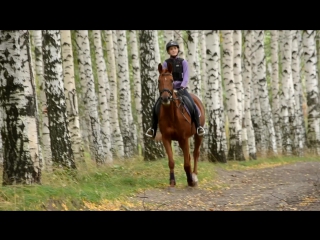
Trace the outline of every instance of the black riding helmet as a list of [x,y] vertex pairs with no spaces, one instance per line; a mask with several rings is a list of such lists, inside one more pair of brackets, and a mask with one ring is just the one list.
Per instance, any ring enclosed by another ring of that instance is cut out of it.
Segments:
[[172,46],[176,46],[179,50],[179,44],[175,41],[171,40],[171,41],[167,43],[166,48],[167,51],[168,53],[168,49]]

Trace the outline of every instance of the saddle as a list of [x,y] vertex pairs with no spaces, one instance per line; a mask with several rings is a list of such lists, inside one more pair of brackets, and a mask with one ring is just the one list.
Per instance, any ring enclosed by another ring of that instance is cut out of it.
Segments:
[[[192,104],[189,99],[189,98],[183,95],[179,95],[178,91],[176,90],[174,90],[174,91],[177,95],[179,99],[183,104],[184,108],[188,113],[190,117],[192,115],[190,114],[193,110],[193,108]],[[199,108],[196,103],[195,106],[196,106],[195,113],[196,115],[197,113],[200,118],[201,114],[201,113]]]

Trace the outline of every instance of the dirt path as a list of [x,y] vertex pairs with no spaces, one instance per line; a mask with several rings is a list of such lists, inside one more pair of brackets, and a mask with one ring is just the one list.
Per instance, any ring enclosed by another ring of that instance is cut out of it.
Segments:
[[257,210],[288,211],[303,211],[320,210],[320,162],[302,162],[292,164],[268,168],[239,171],[228,171],[221,169],[216,170],[218,177],[214,182],[206,183],[199,183],[198,188],[177,187],[175,191],[171,192],[166,189],[155,189],[146,191],[130,199],[137,206],[126,210],[174,211],[253,211]]

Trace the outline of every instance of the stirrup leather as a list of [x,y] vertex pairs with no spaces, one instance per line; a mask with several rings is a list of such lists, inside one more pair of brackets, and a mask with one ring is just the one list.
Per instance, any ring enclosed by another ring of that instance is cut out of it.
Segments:
[[[147,137],[153,138],[154,133],[154,129],[150,128],[149,128],[145,134]],[[152,131],[152,135],[151,135],[147,133],[151,130]]]

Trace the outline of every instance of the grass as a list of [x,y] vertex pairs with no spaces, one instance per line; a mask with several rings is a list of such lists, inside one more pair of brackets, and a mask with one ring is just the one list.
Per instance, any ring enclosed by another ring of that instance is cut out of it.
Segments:
[[[23,185],[0,187],[0,210],[5,211],[25,211],[34,210],[38,211],[57,210],[77,211],[86,210],[119,210],[124,203],[128,203],[127,199],[137,193],[150,188],[164,188],[168,186],[169,178],[169,170],[166,158],[148,162],[144,161],[142,157],[138,157],[134,159],[123,161],[116,161],[111,165],[98,168],[91,162],[87,162],[86,166],[79,166],[76,176],[72,177],[62,171],[56,171],[53,173],[43,171],[42,178],[42,185],[37,185],[27,186]],[[310,156],[305,158],[293,157],[279,157],[240,162],[236,161],[230,161],[226,164],[203,161],[199,162],[198,167],[198,172],[199,184],[215,180],[215,169],[222,168],[229,170],[243,170],[257,168],[262,168],[297,162],[310,161],[320,161],[318,158]],[[175,171],[177,188],[186,186],[186,178],[183,167],[183,160],[180,156],[175,159]],[[2,182],[1,175],[0,180]]]

